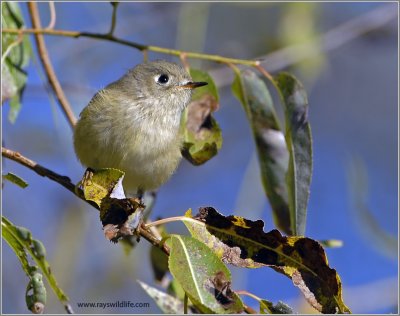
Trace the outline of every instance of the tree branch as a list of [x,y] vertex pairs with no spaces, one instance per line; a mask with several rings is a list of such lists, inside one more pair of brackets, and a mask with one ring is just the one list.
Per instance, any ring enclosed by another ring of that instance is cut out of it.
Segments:
[[[238,64],[250,66],[257,66],[261,64],[268,67],[268,72],[273,72],[284,68],[320,53],[333,50],[362,35],[374,29],[381,27],[393,19],[397,16],[397,11],[392,9],[392,5],[387,4],[337,26],[326,33],[317,40],[322,43],[320,51],[316,50],[311,51],[307,48],[311,43],[299,44],[283,48],[264,56],[257,58],[257,60],[249,60],[230,58],[214,55],[183,51],[154,46],[145,45],[134,42],[121,39],[107,33],[105,34],[64,30],[40,29],[2,29],[2,33],[19,34],[41,34],[61,36],[77,38],[81,37],[92,38],[109,41],[134,48],[143,52],[147,50],[156,52],[178,56],[184,54],[189,58],[193,58],[207,60],[224,63]],[[225,68],[222,68],[211,71],[212,75],[219,86],[223,86],[232,81],[232,73]]]
[[[48,54],[43,36],[42,34],[36,33],[35,37],[38,53],[49,82],[50,86],[51,86],[62,109],[70,124],[71,128],[75,127],[76,122],[76,118],[66,97],[57,78],[49,57]],[[40,29],[42,28],[38,10],[37,3],[33,2],[28,2],[28,6],[32,23],[33,29]]]
[[[32,170],[41,176],[46,177],[60,184],[64,187],[71,192],[75,194],[75,185],[71,181],[69,177],[60,175],[42,166],[26,157],[25,157],[18,152],[13,151],[9,149],[2,147],[2,156],[12,160]],[[84,197],[77,196],[82,199]]]
[[82,37],[91,38],[108,41],[131,47],[143,51],[150,51],[172,55],[180,57],[183,53],[188,58],[202,59],[216,62],[238,64],[250,66],[255,66],[259,64],[259,61],[255,60],[250,60],[231,58],[225,57],[218,55],[206,54],[194,52],[189,52],[166,48],[158,46],[146,45],[141,44],[116,37],[107,33],[105,34],[98,33],[84,32],[65,30],[43,29],[38,28],[32,29],[12,29],[6,28],[1,30],[2,33],[19,34],[19,33],[26,34],[41,34],[52,35],[76,38]]
[[[30,159],[24,156],[18,152],[2,147],[2,156],[14,161],[32,170],[36,173],[41,176],[46,177],[53,181],[58,183],[74,194],[76,196],[89,204],[98,210],[100,208],[95,204],[89,201],[85,200],[84,196],[79,194],[76,188],[75,184],[72,183],[69,177],[60,175]],[[139,230],[139,234],[145,239],[155,246],[160,248],[165,254],[169,255],[169,248],[163,243],[153,234],[149,228],[147,228],[143,225]]]

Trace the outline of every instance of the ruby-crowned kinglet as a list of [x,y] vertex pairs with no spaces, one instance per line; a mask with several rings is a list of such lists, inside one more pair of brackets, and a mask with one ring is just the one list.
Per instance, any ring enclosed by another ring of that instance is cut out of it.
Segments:
[[179,65],[164,61],[156,61],[141,63],[126,73],[123,77],[96,93],[87,106],[83,109],[74,131],[74,144],[76,154],[82,164],[93,169],[104,168],[116,168],[125,172],[123,183],[125,190],[130,193],[140,192],[157,188],[169,179],[177,167],[181,159],[181,150],[182,139],[179,131],[182,112],[189,103],[193,89],[208,84],[204,82],[193,82],[189,74]]

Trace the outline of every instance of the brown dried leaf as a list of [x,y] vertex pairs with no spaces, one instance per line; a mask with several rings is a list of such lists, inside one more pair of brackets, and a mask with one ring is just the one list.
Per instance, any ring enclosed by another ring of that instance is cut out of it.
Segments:
[[[237,216],[223,216],[211,207],[201,208],[199,214],[193,218],[205,223],[196,224],[189,222],[184,222],[194,237],[202,241],[216,253],[221,258],[225,258],[224,262],[244,267],[254,267],[268,266],[292,279],[293,283],[300,289],[309,303],[320,312],[327,313],[349,313],[350,311],[343,301],[342,296],[341,280],[335,269],[330,268],[323,247],[315,240],[305,237],[285,237],[276,229],[269,232],[264,232],[264,222],[260,220],[253,221]],[[186,216],[191,216],[187,212]]]

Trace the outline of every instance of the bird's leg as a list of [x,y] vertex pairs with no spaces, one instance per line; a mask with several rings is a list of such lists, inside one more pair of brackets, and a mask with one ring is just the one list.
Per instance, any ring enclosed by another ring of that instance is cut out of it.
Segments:
[[138,188],[137,193],[137,197],[139,200],[142,205],[144,201],[143,202],[144,190],[142,188]]
[[83,193],[82,189],[83,185],[91,181],[93,174],[95,170],[89,167],[85,170],[85,172],[82,178],[75,186],[75,194],[77,194],[79,196],[84,196]]

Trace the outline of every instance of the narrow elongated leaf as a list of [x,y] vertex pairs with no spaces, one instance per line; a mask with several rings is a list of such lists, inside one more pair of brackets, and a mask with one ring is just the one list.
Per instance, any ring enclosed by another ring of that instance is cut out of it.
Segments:
[[[163,280],[169,271],[168,266],[168,257],[160,248],[153,245],[150,249],[150,257],[151,265],[153,272],[153,273],[155,280],[162,283]],[[158,226],[158,231],[160,234],[162,238],[164,238],[168,235],[165,226],[161,225],[162,226]]]
[[187,294],[193,304],[201,311],[207,313],[240,313],[243,309],[243,305],[238,295],[230,289],[231,279],[230,272],[217,256],[205,245],[201,242],[194,238],[185,236],[173,235],[171,238],[171,250],[169,258],[169,266],[171,273],[180,284]]
[[213,157],[217,154],[222,145],[222,136],[221,131],[216,121],[211,114],[219,108],[219,96],[215,85],[211,77],[205,72],[195,69],[190,70],[193,81],[200,82],[207,82],[208,85],[195,89],[192,99],[182,116],[181,128],[184,139],[182,154],[188,161],[195,165],[201,165]]
[[292,230],[295,235],[304,235],[305,231],[306,219],[312,172],[312,142],[311,129],[308,120],[308,102],[306,93],[300,82],[294,77],[287,73],[281,73],[276,76],[275,80],[280,92],[284,106],[285,113],[286,127],[285,137],[290,156],[288,170],[286,177],[289,197],[289,204],[291,219]]
[[248,69],[237,74],[233,83],[232,88],[233,94],[239,99],[243,106],[251,126],[257,150],[261,173],[261,177],[264,189],[271,205],[276,226],[288,234],[292,234],[293,230],[291,229],[287,187],[285,180],[285,176],[287,172],[289,157],[283,132],[281,130],[278,118],[276,116],[271,96],[265,83],[253,72]]
[[46,290],[42,280],[42,275],[37,271],[37,267],[29,264],[28,256],[23,244],[18,240],[21,239],[27,243],[31,243],[35,240],[32,239],[31,232],[25,228],[21,227],[15,226],[15,230],[9,229],[3,223],[3,217],[2,220],[2,237],[11,248],[18,258],[25,273],[30,279],[27,286],[25,298],[26,300],[27,308],[34,313],[42,313],[46,302]]
[[[2,219],[2,237],[7,243],[11,248],[16,255],[20,262],[23,269],[28,276],[29,276],[31,271],[30,268],[28,257],[23,245],[21,244],[16,236],[14,236],[13,231],[7,228],[3,223],[3,217]],[[26,230],[25,232],[21,230],[19,234],[22,238],[24,235],[27,240],[30,236],[30,232]]]
[[145,282],[137,281],[146,292],[155,302],[160,309],[161,309],[163,313],[168,314],[183,314],[184,310],[184,306],[183,302],[176,298],[168,294],[148,285]]
[[[199,220],[199,224],[193,221],[184,222],[193,236],[202,241],[213,250],[224,263],[228,263],[241,267],[255,268],[264,266],[268,266],[292,279],[293,283],[300,289],[309,303],[320,312],[327,313],[346,313],[351,312],[343,302],[342,295],[341,280],[335,269],[330,268],[324,250],[320,244],[314,240],[304,237],[283,237],[278,230],[273,230],[267,233],[263,231],[264,224],[262,220],[253,221],[237,216],[223,216],[211,207],[201,208],[199,214],[193,218]],[[187,212],[186,217],[191,214]]]
[[27,262],[26,252],[30,255],[37,265],[42,271],[48,282],[56,295],[61,302],[64,303],[68,302],[68,298],[59,286],[54,276],[51,271],[50,266],[45,256],[45,248],[41,242],[32,238],[31,233],[25,228],[16,226],[3,216],[2,217],[2,236],[12,248],[20,260],[25,272],[30,276],[32,271]]
[[[2,81],[2,103],[6,100],[10,100],[9,120],[14,123],[21,107],[21,100],[27,78],[27,75],[24,69],[28,64],[31,54],[31,48],[28,36],[24,36],[21,40],[17,34],[12,34],[2,33],[2,63],[1,67]],[[19,29],[24,27],[24,20],[18,3],[14,2],[1,2],[2,28],[14,28]]]
[[17,185],[22,188],[26,188],[28,185],[28,183],[24,180],[18,176],[12,173],[7,173],[7,174],[2,176],[3,178]]

